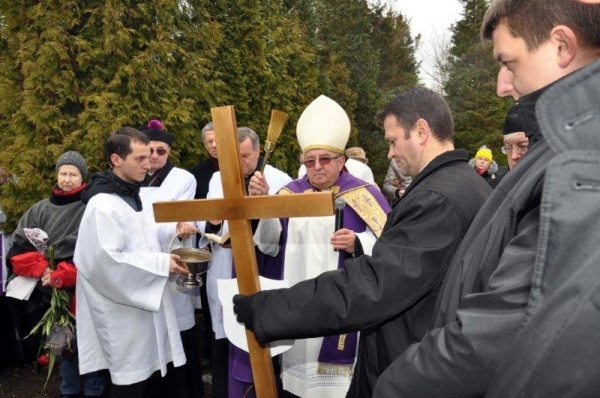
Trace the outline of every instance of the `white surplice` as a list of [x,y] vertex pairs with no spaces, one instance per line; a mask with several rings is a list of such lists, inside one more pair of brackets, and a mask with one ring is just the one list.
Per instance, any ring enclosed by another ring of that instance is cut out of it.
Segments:
[[[216,245],[214,245],[213,256],[210,267],[207,274],[207,293],[211,316],[213,329],[216,339],[221,339],[226,337],[223,324],[223,311],[219,300],[217,282],[218,279],[232,279],[233,258],[231,249]],[[267,164],[264,173],[265,177],[269,185],[269,195],[276,194],[283,187],[292,181],[291,177],[285,173]],[[223,198],[223,192],[220,172],[216,172],[213,176],[209,184],[209,189],[207,198]],[[228,224],[225,220],[222,227],[221,235],[228,232]]]
[[101,369],[109,369],[113,384],[127,385],[146,380],[153,372],[160,370],[164,377],[168,363],[172,362],[176,367],[186,363],[171,297],[167,284],[170,260],[169,254],[161,252],[156,226],[151,212],[146,209],[138,213],[116,194],[99,193],[90,199],[81,222],[74,257],[78,270],[76,289],[77,295],[77,337],[80,373],[84,374]]
[[[194,199],[196,188],[196,181],[193,175],[185,170],[176,167],[172,168],[167,176],[160,186],[154,187],[141,187],[140,194],[144,209],[153,210],[152,204],[157,201],[162,201],[185,200]],[[195,325],[195,306],[196,298],[199,294],[199,288],[190,289],[182,292],[178,290],[175,282],[177,278],[176,274],[169,277],[169,286],[173,299],[179,330],[182,331],[188,330]],[[176,222],[170,223],[161,223],[161,231],[167,234],[159,237],[162,252],[169,253],[169,246],[176,233]],[[174,240],[173,249],[181,246],[179,239]],[[186,245],[194,245],[190,243]]]

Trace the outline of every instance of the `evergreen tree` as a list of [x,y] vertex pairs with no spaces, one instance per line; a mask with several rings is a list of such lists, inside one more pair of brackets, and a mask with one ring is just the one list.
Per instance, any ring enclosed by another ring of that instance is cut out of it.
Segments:
[[[393,10],[389,4],[385,5],[379,3],[372,6],[373,28],[371,38],[373,45],[379,52],[379,74],[377,80],[377,86],[382,96],[382,101],[373,112],[377,111],[382,105],[403,90],[418,84],[418,77],[417,73],[418,65],[415,56],[415,42],[411,35],[408,23],[403,15]],[[381,127],[371,125],[365,127],[361,135],[358,143],[369,155],[369,165],[373,171],[379,184],[382,184],[388,170],[390,161],[386,158],[389,150],[389,144],[383,140]],[[370,120],[372,121],[375,114],[373,113]]]
[[104,169],[103,144],[108,133],[124,125],[138,126],[158,117],[176,137],[171,157],[176,166],[188,167],[200,161],[203,154],[199,131],[211,118],[210,107],[235,105],[238,125],[246,125],[256,130],[264,141],[272,108],[290,113],[289,122],[279,140],[270,162],[292,175],[297,173],[299,149],[294,128],[302,110],[321,93],[328,95],[340,103],[352,118],[354,129],[350,144],[363,146],[369,154],[375,174],[382,179],[387,169],[386,146],[371,119],[389,94],[417,82],[414,48],[405,19],[380,5],[369,8],[367,0],[260,0],[249,2],[222,0],[99,1],[89,0],[81,2],[0,2],[0,129],[0,157],[2,164],[17,179],[4,187],[0,204],[9,218],[8,228],[14,227],[25,210],[48,194],[55,177],[54,165],[61,152],[76,149],[87,159],[91,173]]
[[224,39],[218,50],[219,57],[214,61],[212,79],[228,82],[219,92],[219,96],[210,106],[229,104],[235,105],[238,126],[245,125],[254,129],[264,142],[272,109],[278,109],[290,114],[290,118],[277,143],[277,148],[270,159],[272,164],[294,176],[297,174],[299,149],[295,133],[295,126],[301,112],[318,94],[317,82],[318,70],[314,67],[316,54],[306,30],[301,27],[299,15],[308,9],[286,8],[285,2],[266,0],[245,3],[229,0],[218,0],[213,2],[212,11],[224,34]]
[[370,165],[378,181],[382,182],[389,164],[386,158],[388,148],[382,138],[381,129],[372,122],[377,111],[390,96],[403,88],[417,83],[417,65],[414,55],[414,43],[410,36],[408,26],[401,15],[392,11],[390,7],[379,4],[371,5],[365,0],[315,0],[317,31],[316,38],[321,73],[320,86],[323,93],[330,95],[347,111],[352,120],[353,130],[349,144],[363,147],[370,158]]
[[500,148],[502,144],[502,126],[511,101],[506,99],[501,99],[496,96],[496,87],[498,67],[493,57],[491,43],[482,43],[479,38],[479,31],[483,17],[487,9],[487,2],[483,0],[460,0],[464,5],[463,17],[452,28],[453,35],[448,66],[448,74],[449,78],[444,87],[447,99],[452,110],[455,122],[455,143],[457,148],[465,148],[472,157],[481,145],[486,145],[491,148],[494,154],[494,159],[500,164],[506,164],[506,158],[500,155]]
[[[14,227],[21,214],[35,202],[47,196],[55,178],[54,163],[61,153],[67,150],[77,150],[84,155],[92,172],[106,168],[102,150],[104,140],[109,132],[123,125],[138,125],[154,116],[160,118],[177,137],[175,148],[198,142],[194,128],[199,125],[196,103],[209,102],[201,99],[210,91],[207,76],[210,57],[219,41],[218,27],[208,19],[206,11],[209,1],[188,1],[186,9],[177,1],[137,1],[109,2],[91,0],[84,2],[2,2],[0,10],[3,20],[0,30],[0,39],[4,48],[0,73],[0,118],[4,132],[0,158],[8,171],[17,177],[15,182],[4,186],[1,205],[9,217],[9,228]],[[196,88],[190,93],[189,86]],[[188,129],[178,129],[185,125]]]

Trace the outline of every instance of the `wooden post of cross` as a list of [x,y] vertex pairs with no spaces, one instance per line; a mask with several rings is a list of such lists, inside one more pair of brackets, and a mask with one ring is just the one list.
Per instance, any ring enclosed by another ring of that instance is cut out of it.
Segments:
[[[153,205],[156,222],[213,220],[228,220],[235,267],[240,294],[248,295],[260,291],[260,287],[250,219],[320,216],[334,215],[333,194],[329,192],[276,196],[247,196],[240,159],[235,114],[233,105],[211,109],[218,152],[224,199],[215,199],[157,202]],[[246,330],[253,376],[258,398],[269,398],[277,396],[274,375],[269,347],[259,343],[253,332]]]

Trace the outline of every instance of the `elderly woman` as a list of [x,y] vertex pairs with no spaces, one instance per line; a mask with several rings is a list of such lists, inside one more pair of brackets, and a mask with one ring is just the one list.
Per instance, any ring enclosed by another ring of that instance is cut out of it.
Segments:
[[[14,234],[14,242],[7,256],[7,265],[15,276],[19,275],[40,278],[37,286],[27,301],[11,300],[11,307],[20,339],[24,338],[37,323],[49,306],[50,301],[51,287],[66,289],[72,293],[76,280],[77,270],[72,261],[79,225],[85,206],[80,200],[87,176],[87,166],[85,160],[78,152],[68,151],[61,155],[56,163],[57,183],[53,188],[50,197],[42,200],[28,209],[22,217]],[[62,379],[60,388],[62,397],[81,396],[81,383],[77,363],[77,355],[61,356],[59,369]],[[52,271],[47,260],[33,245],[24,234],[24,228],[39,228],[48,234],[48,246],[53,245],[55,250],[54,256],[56,269]],[[84,392],[85,396],[100,396],[104,389],[104,377],[100,372],[83,375]]]

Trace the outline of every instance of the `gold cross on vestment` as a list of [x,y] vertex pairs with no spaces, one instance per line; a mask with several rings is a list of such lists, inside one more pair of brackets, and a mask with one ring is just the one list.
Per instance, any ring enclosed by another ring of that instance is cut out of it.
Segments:
[[[228,220],[233,255],[239,290],[241,294],[248,295],[261,291],[250,219],[320,216],[334,215],[333,194],[328,192],[275,196],[247,196],[240,158],[235,115],[233,106],[225,106],[211,109],[218,154],[224,198],[220,199],[189,200],[183,201],[155,202],[153,206],[156,222],[165,222],[211,220]],[[259,343],[253,332],[246,330],[253,375],[257,397],[262,398],[277,397],[275,379],[269,347]]]

